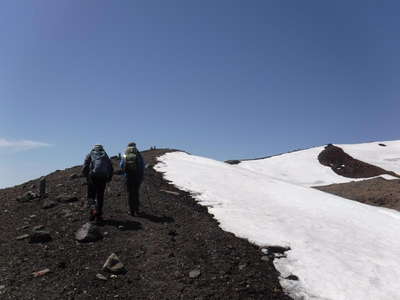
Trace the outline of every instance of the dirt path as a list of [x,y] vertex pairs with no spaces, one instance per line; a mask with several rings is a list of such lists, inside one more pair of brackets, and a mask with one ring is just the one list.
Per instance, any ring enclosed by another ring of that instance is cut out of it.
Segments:
[[[22,204],[15,199],[28,190],[37,190],[38,182],[34,181],[12,188],[0,190],[0,199],[2,206],[0,212],[1,227],[0,234],[0,299],[291,299],[284,295],[278,282],[278,275],[271,261],[261,260],[262,254],[259,248],[220,229],[217,222],[207,212],[206,208],[199,205],[186,193],[179,191],[163,180],[161,175],[150,167],[146,170],[144,183],[141,192],[142,206],[145,216],[132,218],[126,214],[126,194],[123,188],[123,176],[115,175],[107,190],[104,210],[106,222],[99,230],[106,236],[96,243],[80,244],[74,241],[74,232],[88,220],[88,213],[81,205],[87,193],[83,178],[70,178],[71,174],[79,173],[79,166],[70,169],[55,172],[46,177],[49,188],[49,200],[62,193],[77,196],[81,201],[65,204],[60,203],[53,208],[43,209],[40,199]],[[113,279],[100,269],[108,256],[113,252],[117,254],[128,270],[127,275],[119,275]],[[28,239],[16,241],[16,237],[26,233],[30,234],[35,225],[44,225],[54,240],[41,244],[29,244]],[[163,154],[165,150],[144,151],[145,161],[155,164],[156,156]],[[51,272],[41,277],[33,278],[32,272],[48,268]],[[193,270],[200,270],[200,276],[190,279],[189,272]],[[97,272],[109,278],[105,282],[96,277]],[[160,190],[175,191],[180,195],[169,194]]]

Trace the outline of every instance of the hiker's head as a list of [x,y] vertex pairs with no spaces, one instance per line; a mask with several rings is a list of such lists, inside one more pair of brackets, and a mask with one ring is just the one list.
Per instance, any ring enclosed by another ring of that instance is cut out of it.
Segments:
[[102,145],[100,144],[96,144],[95,146],[94,144],[93,150],[98,151],[104,151],[104,149]]
[[132,142],[130,142],[129,144],[128,142],[128,147],[136,147],[136,143]]

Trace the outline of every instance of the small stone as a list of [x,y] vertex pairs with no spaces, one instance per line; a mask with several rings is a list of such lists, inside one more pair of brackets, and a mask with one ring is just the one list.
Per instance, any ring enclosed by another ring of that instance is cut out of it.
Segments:
[[189,277],[194,279],[195,278],[199,277],[201,275],[201,271],[197,269],[193,270],[189,272]]
[[49,199],[45,199],[42,204],[42,208],[44,209],[48,209],[53,207],[57,205],[57,203],[56,202]]
[[0,290],[5,289],[5,285],[0,285]]
[[33,277],[39,277],[43,276],[51,271],[50,270],[50,269],[47,268],[36,272],[34,272],[32,273]]
[[17,231],[29,228],[29,225],[25,225],[16,229],[19,230]]
[[115,253],[112,253],[108,258],[103,266],[103,270],[114,274],[122,274],[127,272],[127,271],[122,263],[118,257]]
[[162,192],[176,196],[178,196],[181,194],[178,192],[172,191],[161,189],[160,192]]
[[299,279],[297,276],[292,274],[293,275],[288,275],[290,276],[286,277],[286,279],[296,281],[300,280]]
[[32,219],[38,217],[34,214],[29,216],[31,217],[30,218]]
[[269,250],[266,248],[262,248],[261,251],[263,254],[268,255],[269,254]]
[[119,276],[112,274],[114,275],[110,275],[110,278],[115,279]]
[[60,188],[64,186],[61,182],[60,184],[58,184],[57,183],[56,188]]
[[122,231],[123,230],[126,228],[122,225],[120,225],[119,224],[118,229]]
[[48,242],[52,240],[50,233],[46,231],[42,231],[38,230],[39,231],[34,231],[30,237],[30,243],[43,243]]
[[43,229],[44,229],[44,225],[36,225],[38,226],[34,226],[32,230],[35,231],[39,231]]
[[73,174],[69,176],[71,177],[68,177],[72,180],[75,179],[79,177],[76,173]]
[[68,218],[72,217],[73,215],[72,211],[69,209],[62,209],[60,213],[63,217]]
[[73,196],[65,194],[61,194],[56,197],[56,200],[61,203],[69,203],[78,201],[78,198],[75,196]]
[[24,234],[19,236],[15,239],[17,240],[21,240],[29,238],[29,234]]
[[240,264],[238,267],[240,271],[246,268],[247,265],[245,264]]
[[262,256],[261,259],[263,261],[269,261],[270,260],[268,256]]
[[99,240],[103,238],[103,236],[99,230],[97,226],[89,222],[87,223],[86,223],[76,232],[75,237],[76,240],[82,243],[90,242],[94,242]]
[[107,278],[103,275],[99,273],[95,275],[97,276],[96,277],[101,280],[106,281],[107,281]]

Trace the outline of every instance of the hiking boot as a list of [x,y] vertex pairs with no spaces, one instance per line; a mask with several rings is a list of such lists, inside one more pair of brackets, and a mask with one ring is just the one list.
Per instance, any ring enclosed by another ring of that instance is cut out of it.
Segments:
[[91,209],[90,212],[89,221],[91,222],[95,221],[97,212],[96,211],[95,209]]
[[103,216],[98,215],[100,216],[96,216],[95,221],[96,225],[102,225],[104,221],[102,217]]

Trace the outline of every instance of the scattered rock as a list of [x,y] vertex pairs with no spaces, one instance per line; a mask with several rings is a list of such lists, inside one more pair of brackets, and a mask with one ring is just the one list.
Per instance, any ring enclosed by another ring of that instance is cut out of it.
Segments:
[[266,248],[262,248],[261,251],[263,254],[268,255],[269,254],[269,250]]
[[34,215],[30,215],[31,220],[32,219],[37,217],[37,215],[33,214]]
[[78,201],[78,198],[75,196],[73,196],[65,194],[61,194],[56,197],[56,200],[61,203],[69,203]]
[[43,229],[44,229],[44,225],[36,225],[38,226],[34,226],[32,230],[35,231],[39,231]]
[[25,193],[21,196],[19,198],[18,196],[16,200],[20,202],[28,202],[39,197],[37,194],[31,191],[29,191]]
[[75,237],[76,240],[82,243],[91,242],[95,242],[103,238],[103,236],[99,230],[97,226],[89,222],[87,223],[86,223],[76,232]]
[[60,183],[61,184],[57,184],[56,187],[56,188],[60,188],[64,186],[64,185]]
[[29,238],[29,234],[24,234],[19,236],[15,239],[17,240],[21,240]]
[[247,264],[240,264],[238,267],[240,271],[246,268]]
[[178,196],[181,194],[178,192],[172,191],[161,189],[160,192],[162,192],[173,195]]
[[29,225],[25,225],[23,226],[22,226],[18,228],[17,227],[17,231],[29,228]]
[[30,243],[43,243],[48,242],[52,240],[50,233],[46,231],[42,231],[38,230],[39,231],[34,231],[30,237]]
[[0,290],[5,289],[5,285],[0,285]]
[[63,209],[60,211],[60,215],[61,215],[66,218],[69,218],[73,216],[73,214],[71,210],[69,209]]
[[112,253],[108,258],[103,266],[103,270],[114,274],[123,274],[127,272],[127,271],[122,263],[118,257],[115,253]]
[[97,276],[96,277],[101,280],[106,281],[107,281],[107,278],[103,275],[99,273],[95,275]]
[[262,256],[261,259],[263,261],[268,261],[271,259],[267,256]]
[[224,162],[228,164],[235,165],[240,164],[241,161],[239,160],[227,160]]
[[35,184],[33,184],[29,187],[32,189],[35,189],[36,188]]
[[44,199],[46,200],[43,200],[42,208],[44,209],[48,209],[53,207],[57,205],[57,202],[53,201],[49,199]]
[[380,143],[377,145],[384,147],[388,146],[387,145],[382,143]]
[[122,225],[119,225],[118,228],[118,229],[122,231],[126,228]]
[[195,269],[189,272],[189,277],[194,279],[195,278],[199,277],[201,275],[201,271],[199,269]]
[[50,269],[47,268],[36,272],[34,272],[32,273],[33,277],[39,277],[43,276],[51,271],[50,270]]
[[69,178],[72,180],[75,179],[79,177],[78,174],[75,173],[71,175],[70,176]]
[[296,275],[289,275],[289,276],[284,279],[286,279],[296,281],[300,280],[299,279]]

